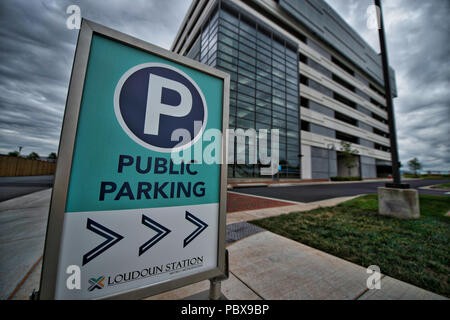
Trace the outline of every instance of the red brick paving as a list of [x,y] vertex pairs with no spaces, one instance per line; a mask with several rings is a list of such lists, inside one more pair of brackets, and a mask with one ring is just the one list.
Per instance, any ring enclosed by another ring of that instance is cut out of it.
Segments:
[[227,192],[227,213],[249,210],[253,210],[267,208],[271,208],[276,207],[293,205],[292,203],[261,198],[247,195],[233,193]]

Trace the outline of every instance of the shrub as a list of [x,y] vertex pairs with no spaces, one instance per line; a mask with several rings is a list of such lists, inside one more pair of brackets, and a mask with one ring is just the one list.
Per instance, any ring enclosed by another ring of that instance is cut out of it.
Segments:
[[334,177],[331,177],[330,180],[333,181],[360,181],[363,179],[360,177],[343,177],[338,176]]

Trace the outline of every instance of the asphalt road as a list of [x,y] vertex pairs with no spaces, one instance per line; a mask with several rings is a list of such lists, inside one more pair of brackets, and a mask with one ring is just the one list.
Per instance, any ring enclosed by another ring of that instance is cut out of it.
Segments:
[[[366,182],[362,183],[346,183],[324,184],[306,185],[279,187],[265,187],[235,188],[233,191],[245,194],[250,194],[286,200],[301,202],[311,202],[340,197],[376,193],[378,187],[384,186],[385,182]],[[48,175],[45,176],[7,177],[0,177],[0,202],[49,188],[53,186],[54,175]],[[414,180],[406,181],[411,187],[416,189],[420,187],[445,183],[450,183],[450,180]],[[445,192],[441,191],[418,189],[420,194],[444,195],[449,196]]]
[[[363,194],[371,194],[377,192],[377,188],[385,185],[385,182],[365,182],[361,183],[345,183],[325,184],[305,185],[278,187],[266,187],[236,188],[232,190],[241,193],[262,196],[279,199],[306,203],[335,198],[340,197],[351,196]],[[409,183],[411,188],[416,189],[420,187],[446,183],[450,183],[450,180],[415,180],[405,181],[405,183]],[[446,196],[450,196],[445,192],[441,191],[418,189],[420,194],[426,194]]]
[[45,175],[43,176],[34,176],[12,177],[0,177],[0,202],[42,190],[47,189],[53,186],[54,175]]

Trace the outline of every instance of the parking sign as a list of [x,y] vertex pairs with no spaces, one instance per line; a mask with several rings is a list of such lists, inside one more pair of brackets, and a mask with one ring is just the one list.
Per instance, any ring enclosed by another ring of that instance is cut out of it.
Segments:
[[[40,299],[74,299],[141,298],[225,274],[225,246],[226,162],[225,139],[223,134],[219,142],[220,163],[207,163],[189,158],[175,159],[172,154],[190,154],[197,150],[203,151],[203,133],[208,130],[225,131],[228,125],[229,76],[220,71],[89,21],[83,20],[80,32],[70,84],[60,143],[59,157],[51,203],[43,263],[40,293]],[[68,270],[79,270],[79,286],[69,284],[74,275]]]

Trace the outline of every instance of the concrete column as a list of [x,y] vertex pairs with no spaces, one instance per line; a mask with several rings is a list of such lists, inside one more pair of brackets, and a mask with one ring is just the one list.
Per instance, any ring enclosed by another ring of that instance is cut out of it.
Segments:
[[379,187],[378,190],[378,196],[379,214],[389,216],[408,219],[415,218],[420,218],[420,209],[419,202],[418,191],[414,189],[403,189],[393,188]]

